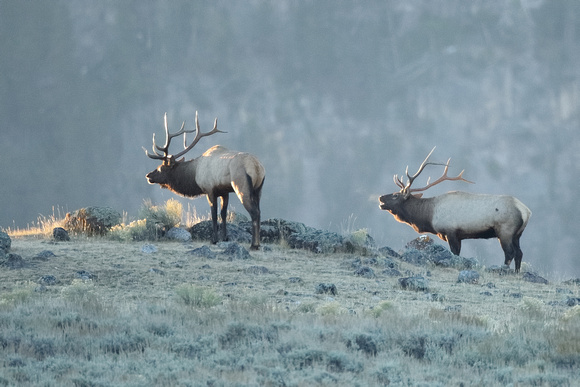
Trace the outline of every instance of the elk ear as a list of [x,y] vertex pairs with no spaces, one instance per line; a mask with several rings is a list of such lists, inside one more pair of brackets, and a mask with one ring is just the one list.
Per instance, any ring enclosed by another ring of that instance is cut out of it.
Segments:
[[423,195],[423,193],[418,193],[420,194],[413,194],[411,195],[418,199],[422,197]]
[[183,157],[178,160],[175,161],[177,162],[180,163],[178,162],[183,162],[185,160],[185,156]]

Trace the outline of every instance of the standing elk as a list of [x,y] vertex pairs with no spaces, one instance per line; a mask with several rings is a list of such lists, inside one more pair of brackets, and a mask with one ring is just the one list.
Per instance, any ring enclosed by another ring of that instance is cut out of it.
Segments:
[[[422,194],[413,194],[413,192],[424,191],[446,180],[457,180],[473,183],[462,178],[463,170],[458,176],[451,178],[447,176],[450,159],[444,164],[427,162],[435,148],[434,147],[420,166],[416,174],[410,177],[407,166],[406,173],[408,180],[406,185],[396,174],[394,178],[395,184],[400,188],[399,192],[381,196],[379,200],[381,209],[389,211],[397,221],[408,224],[420,233],[430,233],[435,234],[448,243],[453,254],[460,255],[462,239],[487,239],[497,237],[505,254],[505,265],[509,266],[515,259],[515,271],[519,273],[523,254],[520,248],[520,238],[531,215],[531,211],[519,200],[513,196],[477,194],[455,191],[429,198],[422,198]],[[444,173],[440,178],[422,188],[411,188],[412,184],[427,165],[445,165]]]
[[[184,131],[185,121],[177,133],[169,134],[166,112],[164,118],[164,124],[166,139],[164,146],[158,146],[155,142],[155,134],[153,134],[153,155],[145,150],[148,157],[154,159],[162,160],[162,164],[156,169],[145,176],[150,184],[157,184],[180,195],[193,198],[202,195],[206,195],[211,209],[213,232],[211,241],[214,245],[217,241],[218,228],[217,219],[217,198],[221,198],[222,239],[227,240],[226,222],[228,201],[230,192],[235,192],[243,205],[250,215],[252,222],[252,238],[251,249],[258,250],[260,242],[260,209],[259,205],[265,174],[265,169],[256,157],[248,153],[229,150],[219,145],[213,146],[200,156],[191,160],[177,159],[194,147],[201,138],[217,133],[226,133],[217,129],[217,117],[212,131],[204,133],[200,131],[197,111],[195,120],[196,130]],[[184,134],[184,150],[174,155],[170,155],[168,150],[171,139]],[[195,131],[195,137],[190,145],[186,146],[187,134]]]

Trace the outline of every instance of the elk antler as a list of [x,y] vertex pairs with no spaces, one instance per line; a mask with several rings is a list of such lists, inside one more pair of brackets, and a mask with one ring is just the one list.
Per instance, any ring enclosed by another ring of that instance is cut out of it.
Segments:
[[[160,146],[155,143],[155,132],[153,135],[153,154],[150,154],[146,149],[145,151],[147,156],[153,159],[158,159],[165,160],[170,157],[168,149],[172,138],[182,135],[184,135],[184,150],[173,156],[175,160],[193,148],[201,138],[218,132],[226,133],[217,129],[217,117],[215,120],[214,127],[212,131],[205,133],[200,132],[198,120],[198,114],[196,110],[196,129],[194,130],[184,130],[185,122],[184,121],[179,131],[173,134],[169,133],[167,121],[167,112],[164,116],[164,127],[166,136],[166,140],[164,146]],[[189,146],[186,146],[186,139],[187,133],[192,133],[196,131],[196,136],[193,141]],[[164,153],[163,154],[157,153],[158,150]]]
[[[217,133],[228,133],[217,129],[217,118],[215,119],[213,128],[210,132],[202,133],[200,130],[198,119],[198,114],[196,110],[195,124],[196,123],[195,137],[192,143],[188,146],[186,146],[186,135],[185,133],[184,140],[184,150],[178,153],[174,156],[176,159],[186,153],[194,147],[198,143],[201,138]],[[184,132],[190,133],[194,131]]]
[[[428,155],[420,166],[417,172],[412,176],[409,175],[407,166],[405,174],[406,173],[408,180],[406,186],[398,175],[394,175],[394,180],[397,186],[401,188],[401,193],[407,193],[424,191],[442,182],[447,180],[454,181],[458,180],[473,184],[473,182],[467,180],[462,177],[464,170],[457,176],[451,178],[447,176],[450,160],[449,158],[446,164],[427,162],[429,158],[435,149],[435,146]],[[444,165],[445,167],[443,174],[441,177],[432,183],[429,183],[430,177],[427,181],[426,187],[410,189],[411,185],[427,165]]]

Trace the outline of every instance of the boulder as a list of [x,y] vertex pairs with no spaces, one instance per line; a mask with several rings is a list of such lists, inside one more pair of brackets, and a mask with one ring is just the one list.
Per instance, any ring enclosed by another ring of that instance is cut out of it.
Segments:
[[399,283],[401,287],[406,290],[421,291],[425,292],[429,290],[428,281],[424,277],[420,276],[415,276],[413,277],[399,278]]
[[68,233],[64,228],[60,227],[55,227],[53,230],[53,239],[56,241],[70,241],[70,237]]
[[308,250],[317,253],[333,253],[345,251],[344,241],[344,237],[336,233],[309,228],[306,232],[300,233],[295,233],[288,236],[287,240],[289,247]]
[[7,233],[0,231],[0,250],[5,250],[3,251],[7,253],[10,250],[11,246],[11,239]]
[[83,232],[91,235],[96,234],[103,235],[112,227],[120,224],[122,217],[119,212],[109,207],[102,207],[92,206],[90,207],[82,208],[71,213],[66,213],[64,228],[70,231],[79,232]]
[[176,240],[184,242],[192,241],[192,237],[190,232],[182,228],[177,227],[173,227],[167,232],[165,236],[169,239]]
[[470,283],[474,284],[478,283],[480,275],[477,271],[469,270],[462,270],[464,271],[460,271],[457,282],[464,283]]

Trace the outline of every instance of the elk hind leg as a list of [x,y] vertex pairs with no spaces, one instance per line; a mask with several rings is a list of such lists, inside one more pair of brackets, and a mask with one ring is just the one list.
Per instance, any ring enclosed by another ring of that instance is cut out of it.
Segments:
[[234,184],[235,191],[247,212],[249,213],[252,223],[252,237],[251,250],[258,250],[260,245],[260,220],[261,214],[259,205],[261,196],[261,191],[263,184],[263,180],[258,187],[254,187],[251,177],[246,174],[246,180],[241,187]]
[[[519,273],[521,262],[521,255],[518,261],[518,255],[517,251],[519,250],[521,254],[521,250],[516,246],[514,242],[515,238],[513,239],[507,239],[509,240],[504,239],[500,239],[500,243],[502,248],[504,252],[505,258],[504,264],[509,267],[513,259],[515,259],[515,271]],[[519,246],[519,241],[517,243]]]
[[518,272],[520,271],[523,254],[520,247],[520,241],[521,234],[519,235],[514,236],[513,240],[513,244],[515,248],[515,271]]

